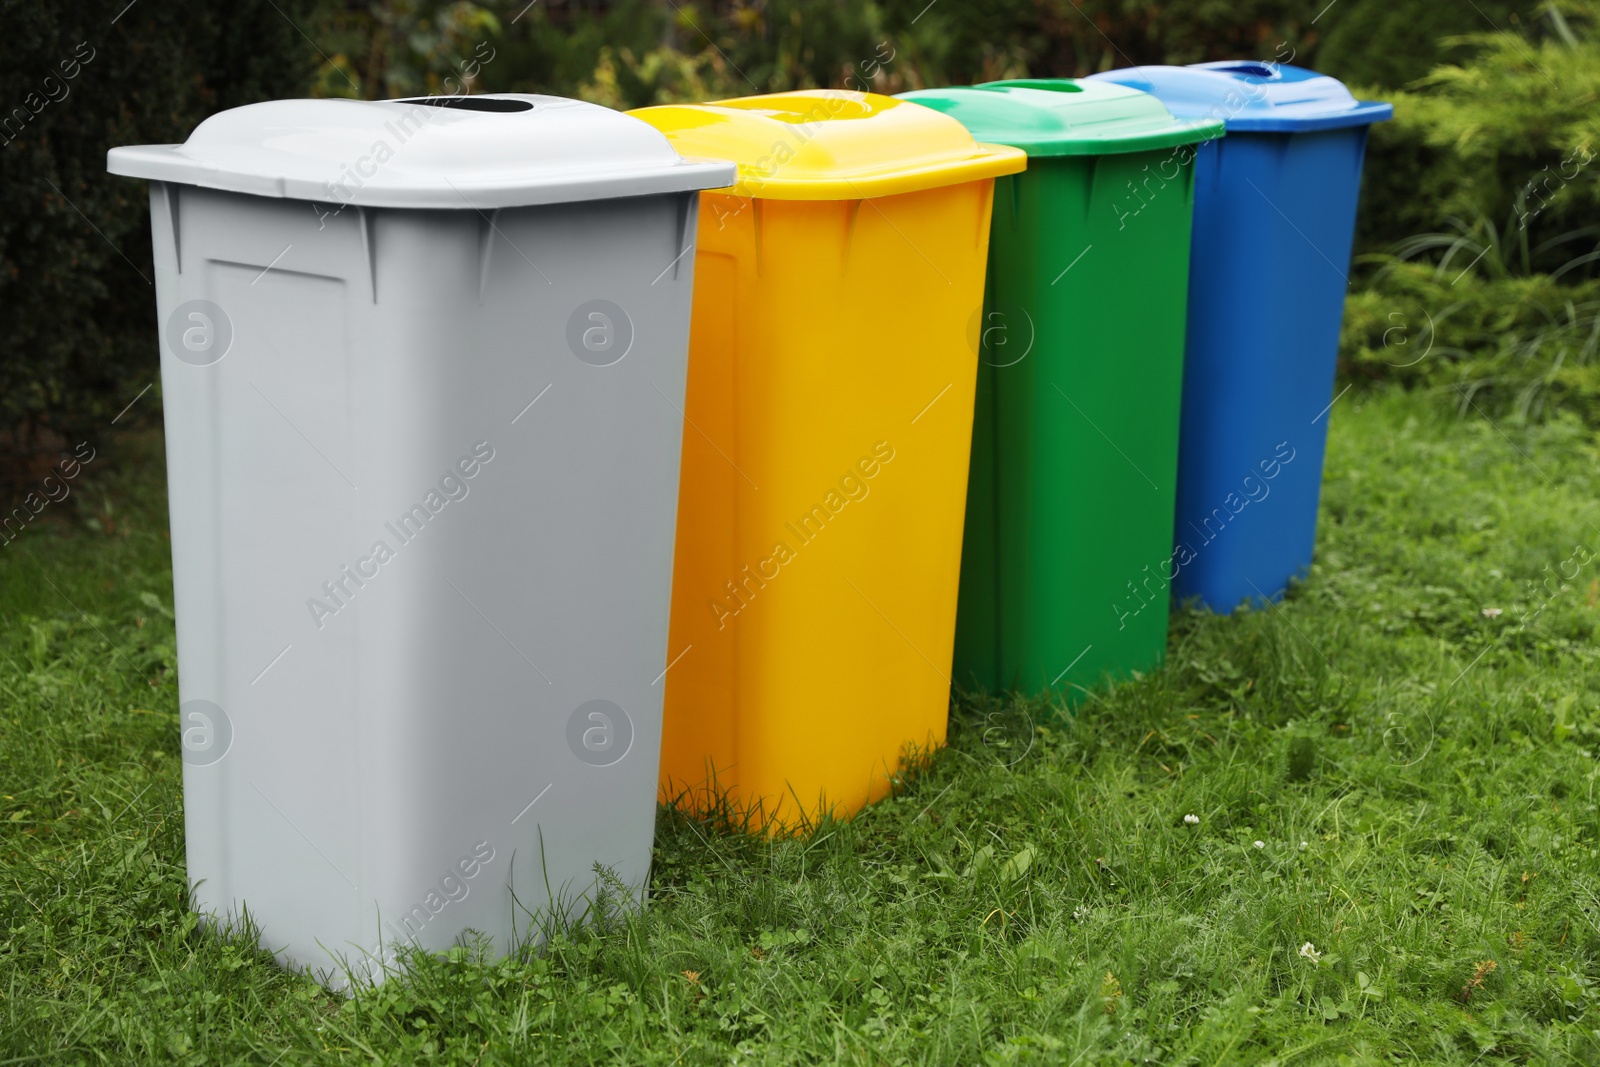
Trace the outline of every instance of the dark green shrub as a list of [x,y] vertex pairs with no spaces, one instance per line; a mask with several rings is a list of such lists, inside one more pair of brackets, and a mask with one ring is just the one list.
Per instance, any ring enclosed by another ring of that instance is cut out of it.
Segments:
[[1536,22],[1543,0],[1476,0],[1472,3],[1406,3],[1393,0],[1343,0],[1335,6],[1329,5],[1317,24],[1325,33],[1316,53],[1316,69],[1354,85],[1398,89],[1428,74],[1443,62],[1464,60],[1462,46],[1451,48],[1444,43],[1447,38],[1494,32],[1498,28],[1517,35]]
[[987,3],[916,0],[805,0],[650,2],[646,0],[576,4],[528,4],[523,0],[478,4],[425,0],[419,3],[324,0],[315,33],[334,62],[319,75],[316,91],[329,95],[383,95],[440,87],[449,76],[452,56],[465,58],[476,40],[488,40],[496,57],[482,69],[474,91],[538,91],[585,96],[627,108],[666,100],[825,86],[872,87],[881,92],[1024,75],[1074,76],[1135,63],[1181,62],[1243,57],[1311,62],[1318,35],[1303,0],[997,0]]
[[1346,305],[1343,370],[1355,376],[1439,389],[1464,410],[1493,416],[1540,417],[1559,405],[1600,423],[1600,129],[1594,122],[1594,102],[1600,98],[1600,0],[1567,0],[1546,9],[1525,37],[1496,33],[1466,39],[1470,60],[1440,67],[1391,97],[1397,110],[1394,122],[1376,128],[1367,167],[1363,244],[1374,251],[1358,258],[1358,285]]
[[1569,285],[1546,274],[1519,274],[1506,269],[1496,231],[1479,228],[1460,235],[1457,248],[1439,263],[1405,261],[1391,256],[1371,284],[1348,297],[1343,332],[1342,370],[1354,378],[1392,381],[1436,390],[1462,411],[1523,419],[1543,417],[1558,407],[1575,411],[1592,423],[1600,423],[1600,280]]
[[[0,0],[0,164],[5,178],[0,183],[0,489],[12,498],[78,440],[106,441],[112,420],[156,376],[158,363],[145,184],[105,174],[106,151],[117,144],[180,142],[200,120],[216,110],[268,97],[301,94],[309,73],[308,47],[289,19],[304,17],[304,2],[245,0],[223,6],[199,0],[162,0],[129,5],[126,0],[87,0],[70,4]],[[117,424],[155,413],[157,387]]]
[[[1569,0],[1558,8],[1547,7],[1526,35],[1493,32],[1456,40],[1469,59],[1441,66],[1401,91],[1380,94],[1395,104],[1395,119],[1374,128],[1369,151],[1359,249],[1377,252],[1416,233],[1445,230],[1447,218],[1502,220],[1515,214],[1533,246],[1600,218],[1600,168],[1584,162],[1600,152],[1600,129],[1594,121],[1595,103],[1600,97],[1600,4],[1593,0]],[[1551,270],[1571,258],[1569,249],[1553,246],[1535,266]]]

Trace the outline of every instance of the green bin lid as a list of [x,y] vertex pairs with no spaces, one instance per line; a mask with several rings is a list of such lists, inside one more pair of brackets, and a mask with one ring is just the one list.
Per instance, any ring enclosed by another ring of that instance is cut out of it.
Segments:
[[975,86],[918,90],[899,94],[899,98],[944,112],[962,122],[977,140],[1022,148],[1031,156],[1076,156],[1126,153],[1195,143],[1223,136],[1224,121],[1214,118],[1177,119],[1156,96],[1112,83],[1071,79],[1028,79],[986,83]]

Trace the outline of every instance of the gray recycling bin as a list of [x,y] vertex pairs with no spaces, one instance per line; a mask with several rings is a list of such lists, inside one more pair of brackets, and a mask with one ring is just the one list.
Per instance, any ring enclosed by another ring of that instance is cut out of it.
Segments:
[[254,920],[265,948],[333,984],[386,974],[402,946],[444,950],[473,928],[503,952],[550,921],[578,918],[606,869],[639,894],[647,878],[653,830],[698,190],[732,183],[732,163],[683,160],[650,125],[600,106],[548,96],[497,95],[400,101],[298,100],[249,105],[208,118],[184,144],[112,149],[110,172],[150,180],[177,619],[188,870],[200,911],[218,924]]

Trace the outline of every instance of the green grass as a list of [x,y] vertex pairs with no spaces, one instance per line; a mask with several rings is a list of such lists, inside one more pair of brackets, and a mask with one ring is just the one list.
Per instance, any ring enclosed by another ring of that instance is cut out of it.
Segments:
[[668,813],[660,818],[652,906],[518,960],[478,963],[470,950],[415,961],[414,976],[346,1001],[277,968],[250,944],[207,936],[186,909],[172,623],[158,451],[137,441],[125,472],[103,464],[83,475],[77,512],[57,506],[0,555],[0,1063],[909,1063],[1592,1062],[1600,1058],[1600,924],[1596,792],[1600,731],[1600,558],[1548,594],[1532,591],[1581,544],[1600,550],[1600,454],[1594,433],[1570,419],[1519,429],[1456,416],[1439,400],[1380,391],[1336,406],[1318,563],[1309,582],[1278,608],[1228,617],[1177,616],[1167,670],[1091,700],[1065,722],[1043,707],[967,701],[954,716],[950,744],[863,816],[793,841],[746,837]]

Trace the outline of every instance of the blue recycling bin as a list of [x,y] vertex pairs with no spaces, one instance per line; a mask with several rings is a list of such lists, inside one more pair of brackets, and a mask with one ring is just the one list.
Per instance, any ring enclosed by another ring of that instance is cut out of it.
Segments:
[[[1368,126],[1392,116],[1390,103],[1356,101],[1341,82],[1302,68],[1258,62],[1216,62],[1184,67],[1148,66],[1116,70],[1092,76],[1152,93],[1178,118],[1222,118],[1228,135],[1200,145],[1195,162],[1195,195],[1173,557],[1164,569],[1177,599],[1196,597],[1215,612],[1277,599],[1311,564],[1338,344]],[[1130,209],[1150,193],[1134,187]]]

